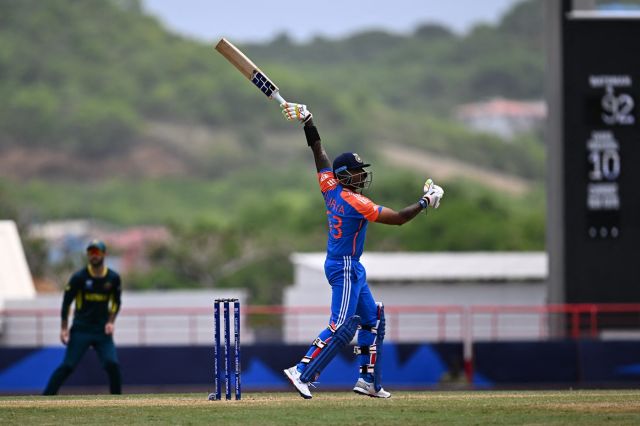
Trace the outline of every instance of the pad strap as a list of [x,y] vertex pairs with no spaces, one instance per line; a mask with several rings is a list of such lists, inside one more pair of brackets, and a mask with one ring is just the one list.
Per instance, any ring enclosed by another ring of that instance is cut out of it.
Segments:
[[326,346],[326,342],[325,342],[321,339],[319,337],[314,340],[313,345],[319,348],[320,349],[324,348]]
[[[312,346],[314,346],[318,349],[315,349],[313,353],[309,356],[310,355],[306,355],[302,358],[301,362],[304,364],[308,364],[312,361],[314,357],[318,355],[323,348],[330,342],[331,338],[330,336],[326,341],[324,341],[319,337],[318,337],[312,342]],[[332,332],[333,334],[334,330],[333,327],[328,327]]]
[[377,334],[377,330],[378,330],[376,325],[372,326],[373,325],[361,325],[357,328],[371,332],[373,334]]
[[359,355],[367,355],[376,354],[377,352],[377,348],[375,344],[373,345],[359,346],[355,346],[354,349],[354,354]]
[[327,328],[332,334],[323,341],[319,336],[313,341],[311,347],[315,346],[316,348],[310,355],[306,355],[302,358],[301,363],[305,364],[309,364],[322,350],[330,341],[334,334],[336,330],[335,324],[330,323]]
[[375,365],[373,364],[366,364],[360,366],[360,373],[365,374],[374,374],[375,369]]

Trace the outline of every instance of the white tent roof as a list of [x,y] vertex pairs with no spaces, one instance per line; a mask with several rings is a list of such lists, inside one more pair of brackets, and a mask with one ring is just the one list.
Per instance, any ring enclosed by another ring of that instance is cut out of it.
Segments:
[[[366,268],[368,281],[533,281],[545,280],[548,275],[548,261],[546,252],[436,252],[432,253],[418,252],[368,252],[362,256],[361,261]],[[293,253],[290,260],[296,265],[321,270],[323,269],[325,253]]]

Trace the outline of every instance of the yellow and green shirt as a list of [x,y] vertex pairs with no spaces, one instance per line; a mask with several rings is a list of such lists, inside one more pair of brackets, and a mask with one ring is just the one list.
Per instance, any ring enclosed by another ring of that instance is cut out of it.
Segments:
[[71,303],[75,301],[73,328],[87,331],[104,332],[104,327],[110,316],[115,315],[119,312],[121,300],[121,280],[118,273],[105,267],[105,271],[102,276],[92,275],[88,266],[72,275],[65,289],[61,313],[63,320],[67,319]]

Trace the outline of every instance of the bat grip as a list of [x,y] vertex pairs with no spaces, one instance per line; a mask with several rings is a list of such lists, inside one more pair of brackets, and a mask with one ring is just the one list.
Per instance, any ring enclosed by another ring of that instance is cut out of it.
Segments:
[[279,103],[277,104],[282,104],[286,103],[285,99],[279,94],[279,90],[275,92],[274,91],[271,97]]

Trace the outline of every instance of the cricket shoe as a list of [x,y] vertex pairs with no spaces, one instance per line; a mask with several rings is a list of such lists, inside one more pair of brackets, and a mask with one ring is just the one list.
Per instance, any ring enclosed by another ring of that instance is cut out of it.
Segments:
[[309,389],[309,384],[302,382],[300,378],[301,374],[298,370],[296,366],[283,370],[286,376],[303,398],[307,399],[311,399],[312,395]]
[[390,398],[391,394],[382,388],[377,392],[373,383],[368,382],[362,378],[359,378],[353,389],[354,392],[363,395],[379,398]]

